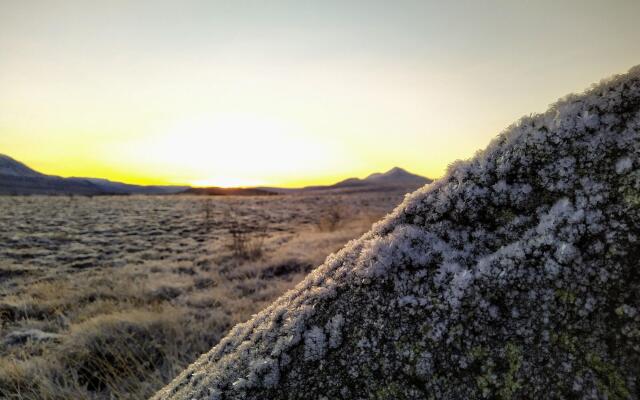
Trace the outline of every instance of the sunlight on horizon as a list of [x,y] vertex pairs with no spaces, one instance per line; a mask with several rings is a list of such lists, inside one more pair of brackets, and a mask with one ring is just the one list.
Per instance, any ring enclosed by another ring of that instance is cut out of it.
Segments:
[[[340,161],[334,158],[340,152],[318,137],[301,135],[301,130],[285,122],[248,113],[227,113],[215,115],[202,115],[175,122],[150,135],[134,141],[129,141],[125,144],[116,143],[107,151],[120,157],[138,158],[138,170],[144,170],[145,165],[163,166],[169,160],[175,169],[172,174],[184,179],[183,183],[199,186],[247,186],[266,185],[279,179],[285,180],[293,173],[300,176],[313,176],[329,169]],[[292,165],[297,166],[295,171],[290,170]],[[103,156],[108,159],[109,154]]]
[[233,188],[237,188],[254,187],[263,185],[263,182],[257,181],[249,181],[241,179],[230,177],[223,176],[221,177],[213,177],[209,179],[190,182],[190,186],[197,187],[212,187]]

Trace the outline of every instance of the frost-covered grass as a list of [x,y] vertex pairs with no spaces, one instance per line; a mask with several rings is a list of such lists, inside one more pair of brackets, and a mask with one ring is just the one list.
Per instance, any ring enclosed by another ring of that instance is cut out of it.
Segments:
[[[268,197],[216,198],[170,196],[162,197],[0,197],[0,398],[19,399],[57,399],[146,398],[167,383],[199,355],[208,350],[235,324],[246,320],[297,283],[329,254],[368,229],[372,223],[402,199],[402,192]],[[260,254],[255,257],[238,257],[230,230],[243,228],[245,239],[251,241],[260,233]],[[352,208],[332,230],[318,228],[328,207],[336,204],[344,209]],[[336,337],[328,337],[329,344],[336,343]]]

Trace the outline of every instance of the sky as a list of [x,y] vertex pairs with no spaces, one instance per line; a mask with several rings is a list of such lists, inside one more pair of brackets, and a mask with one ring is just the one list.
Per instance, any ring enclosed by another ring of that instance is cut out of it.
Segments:
[[640,0],[528,1],[257,1],[235,0],[128,1],[0,0],[0,151],[46,174],[98,177],[133,183],[232,186],[276,185],[288,187],[331,183],[341,179],[399,167],[433,178],[441,176],[450,162],[470,157],[520,116],[543,111],[556,99],[640,63]]

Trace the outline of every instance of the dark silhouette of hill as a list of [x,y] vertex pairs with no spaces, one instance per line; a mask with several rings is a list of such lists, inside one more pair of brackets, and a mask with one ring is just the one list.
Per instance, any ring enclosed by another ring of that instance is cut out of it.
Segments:
[[98,186],[86,180],[71,180],[55,176],[44,175],[5,155],[0,155],[0,194],[7,195],[42,194],[69,194],[94,195],[103,193],[103,190]]
[[188,186],[154,186],[134,185],[110,181],[105,179],[89,178],[65,178],[43,174],[8,156],[0,154],[0,195],[29,195],[33,194],[52,195],[67,195],[71,194],[80,195],[147,194],[171,194],[186,190]]
[[395,167],[384,173],[374,173],[363,179],[353,178],[347,179],[330,186],[332,188],[356,187],[369,186],[393,186],[406,187],[415,186],[416,188],[432,182],[432,180],[418,175],[413,174],[399,167]]
[[24,164],[5,155],[0,154],[0,175],[6,176],[27,177],[44,177],[44,175],[30,168]]
[[411,173],[399,167],[395,167],[384,173],[374,173],[363,179],[357,178],[349,178],[331,185],[317,185],[290,189],[286,188],[268,187],[259,187],[259,189],[280,193],[298,193],[316,191],[333,191],[340,190],[341,192],[350,191],[382,191],[402,189],[410,191],[414,190],[424,185],[432,182],[434,180]]
[[86,195],[112,195],[143,194],[152,195],[175,194],[208,195],[216,196],[231,195],[265,195],[298,193],[310,191],[339,190],[343,193],[353,191],[378,191],[395,190],[399,188],[410,191],[432,181],[427,178],[410,173],[400,168],[394,168],[384,173],[374,173],[364,179],[350,178],[332,185],[322,186],[313,186],[297,189],[291,189],[272,187],[226,188],[217,187],[195,188],[183,186],[134,185],[97,178],[80,178],[76,177],[66,178],[43,174],[8,156],[0,154],[0,195],[21,195],[40,194],[63,195],[71,194]]
[[106,179],[94,178],[68,178],[75,180],[86,180],[100,187],[105,192],[115,194],[139,194],[158,195],[179,193],[189,189],[189,186],[157,185],[137,185],[111,181]]
[[303,282],[246,323],[237,325],[223,340],[156,395],[156,399],[529,399],[553,398],[588,399],[636,399],[640,398],[640,98],[640,66],[625,74],[602,82],[580,95],[571,95],[557,102],[545,113],[523,118],[503,132],[483,151],[470,160],[454,163],[444,177],[408,196],[398,208],[357,241],[353,241],[310,274]]

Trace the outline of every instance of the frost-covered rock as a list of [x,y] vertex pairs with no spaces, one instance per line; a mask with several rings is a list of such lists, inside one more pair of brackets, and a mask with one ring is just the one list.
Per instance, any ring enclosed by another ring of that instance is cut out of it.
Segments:
[[522,118],[471,160],[455,163],[444,177],[410,195],[393,213],[316,269],[300,284],[247,323],[236,326],[229,335],[158,394],[156,399],[349,399],[586,398],[619,399],[640,398],[640,78],[639,66],[628,73],[602,82],[580,95],[571,95],[552,106],[545,114]]

